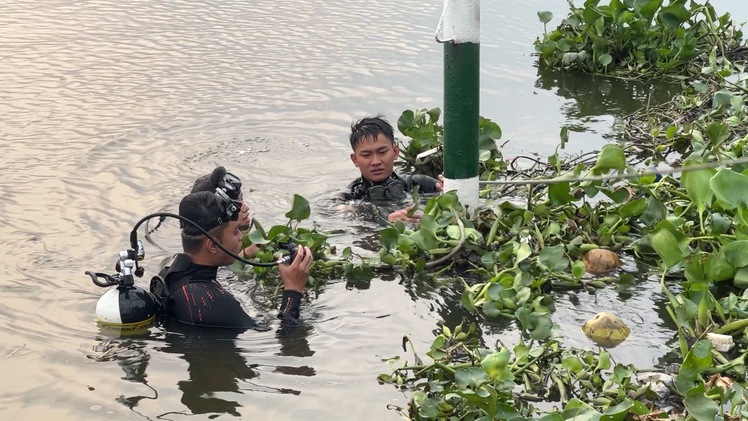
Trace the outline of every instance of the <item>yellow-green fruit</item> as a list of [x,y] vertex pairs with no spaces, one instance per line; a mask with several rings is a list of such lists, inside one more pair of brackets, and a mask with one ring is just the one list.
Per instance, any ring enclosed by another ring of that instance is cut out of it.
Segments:
[[620,318],[610,313],[604,312],[600,312],[582,326],[582,329],[586,336],[599,345],[603,347],[610,348],[614,347],[621,343],[627,338],[630,333],[630,329],[626,326]]

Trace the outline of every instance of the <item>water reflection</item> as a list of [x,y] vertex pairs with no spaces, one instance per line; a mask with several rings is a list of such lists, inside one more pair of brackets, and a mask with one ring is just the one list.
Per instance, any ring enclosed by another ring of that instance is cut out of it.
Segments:
[[183,392],[181,401],[193,414],[224,413],[239,416],[238,408],[242,405],[230,397],[240,393],[238,380],[249,380],[258,376],[242,355],[236,345],[236,337],[242,332],[227,328],[226,333],[218,329],[212,336],[207,329],[202,336],[195,332],[182,333],[170,332],[165,335],[165,345],[160,351],[177,354],[188,363],[187,371],[189,378],[178,382],[177,387]]
[[[669,101],[676,95],[683,93],[680,84],[657,81],[651,81],[625,80],[616,78],[596,76],[590,74],[578,72],[562,72],[538,67],[535,87],[545,90],[554,91],[556,95],[571,100],[562,110],[569,120],[579,122],[586,122],[592,117],[612,116],[618,118],[630,114],[644,106],[649,105],[655,106]],[[584,130],[582,125],[577,129]]]
[[147,350],[147,339],[151,334],[147,332],[136,334],[129,338],[98,337],[99,344],[93,348],[98,354],[87,355],[90,358],[101,362],[116,361],[124,373],[122,379],[130,382],[142,384],[152,391],[152,395],[118,396],[115,401],[146,418],[137,408],[143,399],[156,400],[159,396],[158,391],[149,384],[147,378],[147,368],[151,359],[150,355]]
[[[241,417],[247,399],[241,396],[251,392],[269,393],[285,395],[301,395],[301,390],[287,387],[276,387],[263,384],[260,380],[262,370],[285,375],[311,377],[316,375],[315,369],[306,365],[299,366],[275,365],[269,367],[259,363],[254,363],[246,356],[253,354],[253,348],[247,349],[244,340],[255,341],[252,336],[260,333],[251,330],[202,328],[167,321],[163,326],[165,330],[157,329],[157,335],[148,332],[122,337],[111,337],[113,332],[106,331],[109,336],[101,336],[97,338],[96,352],[88,357],[99,362],[115,361],[124,373],[123,380],[144,385],[154,393],[128,396],[120,395],[114,400],[137,414],[149,419],[146,408],[142,408],[142,400],[159,400],[159,390],[149,384],[147,372],[154,353],[172,354],[187,363],[186,378],[176,381],[176,388],[182,393],[180,401],[187,410],[171,410],[158,416],[162,417],[171,414],[191,415],[210,414],[210,418],[223,414]],[[307,338],[312,326],[300,325],[292,329],[279,329],[275,335],[279,349],[277,355],[291,357],[309,357],[314,355]],[[174,407],[167,402],[164,406]]]

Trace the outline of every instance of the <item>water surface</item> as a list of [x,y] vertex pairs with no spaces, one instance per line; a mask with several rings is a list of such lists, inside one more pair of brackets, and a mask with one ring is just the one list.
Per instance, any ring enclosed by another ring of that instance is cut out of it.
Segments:
[[[132,224],[148,212],[174,209],[195,178],[221,163],[240,176],[252,190],[248,200],[265,226],[281,222],[295,192],[313,199],[314,217],[324,228],[345,227],[348,234],[330,239],[344,247],[377,227],[337,215],[325,207],[330,193],[356,176],[346,140],[351,120],[381,112],[394,121],[405,108],[441,106],[442,50],[432,36],[441,11],[441,2],[347,1],[160,2],[94,0],[85,2],[39,1],[5,3],[0,14],[0,189],[2,214],[0,256],[0,378],[0,412],[4,419],[179,419],[230,416],[261,419],[398,419],[386,404],[405,405],[408,397],[389,386],[378,386],[375,375],[388,369],[381,359],[401,354],[401,335],[411,334],[418,348],[425,350],[438,323],[456,324],[467,314],[458,306],[459,296],[448,288],[433,291],[396,278],[375,280],[362,286],[333,280],[302,309],[308,325],[293,338],[279,338],[273,330],[247,333],[233,339],[194,340],[159,328],[137,337],[118,337],[99,330],[93,321],[94,305],[102,292],[82,275],[85,270],[111,270],[116,252],[125,247]],[[561,125],[577,125],[569,150],[591,150],[605,143],[615,116],[637,108],[647,95],[604,83],[542,73],[535,68],[531,42],[543,31],[535,11],[550,8],[559,22],[567,2],[534,0],[510,5],[486,0],[482,7],[481,114],[498,122],[504,130],[505,155],[552,152]],[[559,295],[555,319],[571,346],[591,346],[576,328],[587,315],[617,306],[627,322],[653,319],[647,334],[615,348],[613,357],[632,362],[643,355],[654,364],[670,349],[664,343],[672,333],[661,316],[663,299],[656,284],[643,280],[643,291],[624,296],[613,288],[595,295],[571,293]],[[157,235],[164,248],[177,250],[176,226],[168,223]],[[512,326],[482,325],[487,343],[502,335],[511,338]],[[146,266],[150,277],[167,254],[149,245]],[[724,0],[713,2],[719,11],[729,6],[740,20],[748,17],[748,7]],[[273,324],[271,308],[252,306],[255,315]],[[250,281],[230,285],[240,295],[252,285]]]

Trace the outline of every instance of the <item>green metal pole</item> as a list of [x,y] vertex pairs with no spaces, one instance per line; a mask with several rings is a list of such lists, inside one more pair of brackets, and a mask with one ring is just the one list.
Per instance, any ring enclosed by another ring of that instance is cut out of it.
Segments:
[[480,28],[480,0],[444,0],[444,9],[436,36],[437,41],[444,43],[444,191],[456,190],[461,203],[470,211],[475,210],[478,205],[479,171],[479,114]]

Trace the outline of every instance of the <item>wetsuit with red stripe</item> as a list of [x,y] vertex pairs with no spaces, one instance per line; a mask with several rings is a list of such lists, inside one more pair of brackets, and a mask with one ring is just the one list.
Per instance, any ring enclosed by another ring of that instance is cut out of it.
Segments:
[[[189,256],[180,253],[176,255],[163,276],[167,289],[167,308],[168,316],[178,321],[193,325],[213,327],[248,328],[256,328],[257,324],[254,319],[245,312],[240,303],[232,294],[223,288],[217,280],[217,267],[194,264]],[[280,311],[277,318],[282,319],[284,324],[295,324],[299,317],[299,308],[301,297],[301,293],[294,291],[284,291]]]

